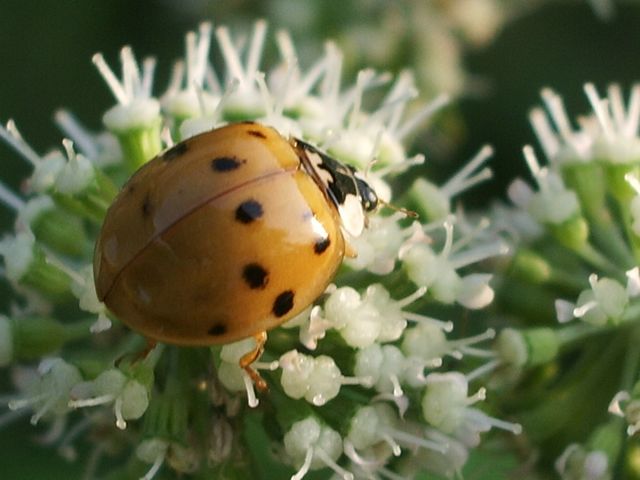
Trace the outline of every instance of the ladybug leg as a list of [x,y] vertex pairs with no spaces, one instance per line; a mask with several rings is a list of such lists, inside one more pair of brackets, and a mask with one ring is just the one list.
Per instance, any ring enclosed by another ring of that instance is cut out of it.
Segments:
[[146,346],[145,347],[142,351],[138,353],[138,358],[136,358],[141,360],[146,358],[151,351],[157,346],[157,341],[153,340],[149,338],[145,338],[146,342]]
[[264,346],[267,339],[267,334],[265,330],[256,334],[254,337],[256,344],[255,348],[241,357],[239,361],[239,365],[249,376],[256,386],[258,390],[263,391],[269,390],[266,382],[255,369],[250,366],[258,360],[264,351]]
[[145,337],[146,344],[144,348],[139,351],[130,353],[125,353],[118,357],[114,362],[114,366],[119,366],[125,359],[129,358],[131,363],[136,363],[145,359],[149,354],[157,345],[157,341],[153,340],[149,338]]

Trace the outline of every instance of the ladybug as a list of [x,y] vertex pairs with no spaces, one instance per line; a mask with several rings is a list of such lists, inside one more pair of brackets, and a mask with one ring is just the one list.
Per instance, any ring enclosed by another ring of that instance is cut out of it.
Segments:
[[334,276],[349,248],[342,231],[357,237],[366,225],[366,213],[375,210],[379,202],[375,191],[352,167],[342,164],[304,141],[285,138],[272,128],[251,121],[227,125],[195,136],[175,145],[140,168],[126,183],[107,212],[96,246],[94,257],[94,278],[98,297],[125,324],[152,340],[184,346],[205,346],[228,343],[252,336],[256,337],[257,348],[241,359],[241,365],[255,380],[259,378],[249,365],[261,355],[267,332],[301,312],[321,295]]

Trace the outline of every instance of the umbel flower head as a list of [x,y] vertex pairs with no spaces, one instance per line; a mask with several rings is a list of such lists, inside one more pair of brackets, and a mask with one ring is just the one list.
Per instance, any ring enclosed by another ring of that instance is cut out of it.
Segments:
[[[501,280],[504,286],[497,302],[523,320],[521,325],[500,332],[496,348],[504,368],[498,371],[501,382],[512,383],[521,380],[508,407],[512,411],[520,411],[519,419],[530,435],[543,445],[543,455],[556,458],[555,467],[562,478],[619,478],[624,464],[630,462],[630,454],[624,455],[625,435],[635,435],[638,428],[637,402],[639,370],[638,357],[638,297],[640,290],[637,208],[640,159],[640,85],[632,86],[626,100],[623,88],[616,84],[609,85],[604,97],[591,82],[583,87],[593,111],[572,122],[559,95],[550,89],[541,90],[544,107],[533,108],[529,117],[548,163],[542,166],[531,146],[524,147],[525,159],[538,188],[532,188],[522,180],[516,180],[509,190],[510,197],[521,215],[537,228],[534,236],[519,236],[524,240],[514,252],[510,268]],[[531,408],[525,404],[531,389],[546,392],[544,404]],[[515,290],[527,291],[527,301],[512,301]],[[525,387],[528,379],[543,371],[550,373]]]
[[[302,479],[310,470],[332,470],[340,478],[410,478],[421,470],[449,476],[459,475],[482,434],[493,428],[519,433],[519,425],[492,418],[481,410],[487,394],[480,381],[501,362],[485,343],[496,335],[492,329],[467,336],[457,335],[456,322],[465,309],[482,309],[493,301],[492,275],[474,270],[479,262],[506,253],[506,245],[487,234],[487,220],[472,224],[452,212],[451,199],[491,175],[487,168],[480,169],[492,152],[486,148],[442,188],[421,177],[409,188],[396,181],[396,175],[423,162],[422,154],[412,154],[406,139],[446,102],[446,96],[421,105],[410,72],[396,76],[364,69],[352,84],[342,85],[342,56],[335,44],[328,43],[321,58],[302,66],[291,38],[284,31],[275,34],[280,61],[271,67],[262,62],[268,27],[260,20],[248,37],[236,37],[226,28],[204,24],[186,36],[186,56],[175,64],[171,80],[164,93],[154,90],[155,59],[138,62],[129,46],[121,50],[121,76],[100,53],[92,58],[117,102],[103,114],[104,132],[88,132],[70,112],[60,111],[55,117],[67,136],[61,148],[45,154],[35,152],[10,120],[0,131],[2,138],[33,166],[33,173],[19,194],[3,186],[0,197],[16,214],[15,232],[7,232],[0,243],[5,277],[15,290],[14,309],[0,317],[0,366],[22,372],[2,423],[30,411],[32,422],[61,426],[51,441],[68,454],[76,437],[99,438],[86,478],[110,474],[150,479],[164,471],[210,478],[256,478],[257,464],[268,457],[284,478]],[[262,356],[251,362],[253,377],[240,365],[256,347],[254,338],[212,347],[145,346],[144,338],[128,328],[98,300],[91,267],[96,234],[119,188],[134,171],[158,154],[179,155],[181,142],[197,134],[239,121],[254,121],[274,128],[285,138],[297,138],[362,173],[384,205],[401,198],[422,215],[420,220],[382,207],[361,224],[344,222],[344,235],[355,256],[344,263],[325,293],[295,318],[270,332]],[[214,47],[223,55],[221,67],[209,62]],[[269,391],[255,392],[254,380],[263,377]],[[108,461],[95,461],[101,454],[114,456]]]

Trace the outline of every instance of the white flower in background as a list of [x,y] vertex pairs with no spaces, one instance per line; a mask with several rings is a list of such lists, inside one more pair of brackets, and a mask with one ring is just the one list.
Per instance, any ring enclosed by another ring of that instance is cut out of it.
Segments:
[[491,257],[507,253],[508,249],[505,244],[497,242],[465,248],[471,241],[473,237],[464,237],[454,242],[453,233],[455,217],[449,217],[443,225],[445,232],[445,243],[440,253],[436,253],[429,245],[429,238],[420,234],[415,236],[415,240],[406,243],[400,253],[400,258],[409,277],[416,285],[426,287],[431,295],[437,300],[444,303],[458,302],[468,308],[476,309],[486,307],[493,299],[493,289],[488,285],[492,275],[474,274],[463,276],[458,275],[457,269]]
[[59,358],[43,359],[38,368],[38,377],[34,379],[32,383],[26,387],[25,397],[9,401],[9,409],[14,410],[28,408],[34,411],[30,422],[35,425],[44,417],[65,415],[69,410],[68,402],[72,388],[82,381],[82,376],[76,367]]
[[148,58],[143,61],[141,70],[130,47],[124,47],[121,52],[122,77],[120,81],[109,66],[101,53],[96,53],[92,59],[118,103],[104,114],[103,121],[109,130],[116,132],[146,128],[160,120],[160,105],[157,99],[152,97],[153,78],[156,62],[154,58]]
[[608,459],[605,453],[601,451],[587,451],[578,444],[571,444],[565,450],[555,463],[556,470],[563,480],[581,479],[586,480],[608,480],[612,478],[609,469]]

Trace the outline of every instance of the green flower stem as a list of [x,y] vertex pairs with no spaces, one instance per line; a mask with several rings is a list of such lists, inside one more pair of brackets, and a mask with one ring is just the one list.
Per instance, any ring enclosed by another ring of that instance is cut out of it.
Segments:
[[88,207],[90,211],[94,212],[102,218],[110,206],[118,192],[117,186],[102,172],[96,169],[96,175],[92,185],[79,195],[74,195],[85,203]]
[[635,253],[631,251],[628,244],[621,233],[618,224],[611,221],[611,217],[608,217],[608,221],[601,223],[594,222],[590,224],[591,228],[591,234],[595,245],[624,270],[629,269],[637,262],[634,258]]
[[633,222],[628,201],[627,205],[619,204],[618,207],[626,235],[627,241],[631,248],[635,261],[630,264],[635,266],[640,260],[640,237],[635,232],[632,226]]
[[621,164],[615,163],[605,160],[603,160],[605,176],[609,193],[616,199],[617,203],[624,206],[628,205],[636,194],[634,190],[624,177],[629,174],[640,177],[640,163],[625,163]]
[[159,343],[150,350],[142,361],[142,362],[146,368],[153,372],[156,366],[161,359],[164,353],[167,346],[165,344]]
[[74,257],[80,257],[90,252],[93,245],[81,220],[65,211],[54,207],[42,213],[33,219],[31,223],[31,227],[37,239],[45,245],[62,254]]
[[275,414],[275,418],[280,430],[280,435],[289,430],[294,423],[315,414],[312,406],[306,402],[292,399],[285,394],[280,385],[279,380],[272,372],[260,372],[267,380],[269,387],[268,400],[272,407]]
[[56,266],[48,263],[44,252],[36,245],[34,245],[33,252],[33,257],[31,263],[19,281],[23,285],[34,288],[36,290],[48,299],[57,303],[63,303],[73,298],[71,290],[71,279],[69,275]]
[[159,117],[155,123],[148,127],[120,132],[113,132],[117,137],[123,152],[126,166],[130,173],[134,172],[148,161],[158,155],[162,149],[160,130],[161,119]]
[[606,185],[602,171],[602,166],[597,162],[567,162],[562,164],[562,176],[567,186],[573,190],[577,195],[579,199],[581,210],[588,219],[590,223],[603,224],[610,223],[610,218],[607,213],[606,202]]
[[[634,263],[633,257],[607,205],[607,185],[601,163],[597,162],[581,163],[576,162],[569,164],[562,169],[563,178],[568,186],[574,190],[579,198],[581,210],[589,222],[590,231],[594,241],[607,255],[624,268],[630,268]],[[629,189],[629,184],[625,181],[625,190]]]
[[[268,415],[258,409],[255,409],[247,411],[243,418],[242,440],[247,449],[247,453],[251,456],[251,461],[246,463],[246,468],[252,470],[245,472],[244,476],[231,475],[227,476],[227,471],[221,472],[219,476],[197,476],[203,480],[210,480],[213,478],[225,478],[243,479],[250,478],[257,479],[280,478],[290,478],[293,472],[292,467],[283,464],[281,460],[274,456],[271,450],[272,438],[276,435],[281,436],[280,432],[272,432],[271,436],[267,435],[265,428],[271,420]],[[239,468],[243,464],[236,466]]]
[[581,214],[576,214],[561,223],[547,223],[546,226],[558,243],[574,252],[585,261],[597,269],[604,270],[614,275],[620,269],[604,255],[599,252],[589,241],[590,231],[590,225]]
[[625,350],[626,354],[622,370],[622,376],[620,390],[631,391],[638,378],[638,374],[640,367],[640,325],[635,325],[629,333],[628,348]]
[[148,410],[144,417],[143,435],[147,438],[160,438],[185,444],[189,428],[189,408],[191,404],[188,399],[188,383],[181,374],[182,367],[179,348],[172,348],[165,359],[168,363],[165,388],[162,392],[155,391],[151,397]]
[[26,317],[24,318],[11,318],[13,341],[14,357],[19,360],[31,360],[57,351],[67,343],[91,336],[90,327],[96,320],[90,319],[64,324],[47,317]]
[[597,427],[592,433],[589,438],[588,443],[589,448],[593,451],[601,451],[606,454],[610,465],[615,465],[621,453],[625,437],[624,432],[624,421],[621,417],[611,416],[607,422]]
[[239,463],[226,462],[219,465],[210,466],[206,466],[202,468],[192,476],[190,474],[189,478],[193,478],[195,480],[209,480],[214,479],[237,480],[243,480],[251,478],[256,479],[273,478],[275,477],[268,477],[274,472],[270,471],[267,475],[260,476],[256,476],[254,471],[250,469],[256,466],[248,462]]
[[593,345],[587,349],[579,362],[559,384],[561,386],[545,395],[545,401],[523,414],[520,420],[530,437],[536,441],[545,441],[559,433],[570,435],[572,430],[582,427],[575,422],[575,418],[591,418],[595,419],[601,416],[616,387],[619,378],[611,372],[617,372],[627,338],[626,332],[622,332],[609,342],[604,352],[601,344]]
[[636,300],[629,304],[626,308],[622,316],[620,324],[627,324],[625,323],[640,325],[640,301]]
[[621,279],[620,270],[609,258],[602,254],[589,243],[585,243],[581,248],[572,250],[585,261],[596,269],[606,273],[613,278]]
[[[601,162],[575,162],[565,165],[562,170],[563,178],[568,186],[575,191],[579,198],[581,210],[588,220],[592,237],[597,245],[605,251],[607,256],[624,267],[628,268],[635,263],[624,238],[620,234],[618,227],[614,221],[607,205],[606,198],[607,183],[603,174]],[[630,188],[628,183],[624,181],[624,198],[628,197]],[[616,189],[620,181],[615,180]],[[618,180],[618,175],[613,176]],[[624,179],[624,171],[621,177]]]
[[82,191],[72,194],[63,193],[53,190],[48,192],[57,204],[71,213],[75,215],[80,216],[100,225],[108,209],[118,192],[117,186],[104,173],[97,169],[94,169],[94,177],[91,183]]
[[558,267],[556,263],[550,261],[542,255],[533,250],[520,248],[514,256],[510,266],[511,272],[518,277],[535,284],[546,284],[563,287],[569,289],[579,291],[585,287],[585,282],[583,272],[576,272],[572,269],[563,268],[562,266]]
[[299,344],[298,328],[288,329],[290,328],[279,328],[268,332],[268,340],[266,346],[265,353],[262,357],[263,360],[268,361],[278,357],[286,352],[296,348]]
[[230,123],[234,122],[243,121],[254,121],[258,119],[264,115],[265,111],[260,108],[256,108],[252,111],[251,111],[245,107],[241,107],[236,109],[228,108],[224,110],[223,115],[224,120]]
[[572,324],[557,329],[556,333],[560,349],[567,349],[589,337],[607,332],[613,329],[615,327],[607,326],[597,326],[579,321]]
[[325,337],[325,341],[319,343],[318,348],[314,351],[313,355],[326,355],[332,358],[343,373],[348,369],[348,371],[352,371],[355,364],[356,356],[356,351],[347,345],[343,337],[336,330],[328,330]]
[[[634,345],[638,345],[638,354],[640,357],[640,326],[638,322],[640,319],[640,303],[636,302],[627,307],[619,323],[600,326],[593,325],[583,322],[576,322],[557,329],[556,333],[558,337],[558,341],[561,349],[571,348],[572,346],[581,342],[585,339],[593,336],[619,330],[626,325],[632,327],[630,334],[630,346]],[[626,352],[634,349],[625,349]]]
[[498,300],[505,311],[513,312],[513,314],[519,316],[535,325],[554,323],[556,322],[556,313],[554,307],[554,302],[557,297],[557,293],[541,285],[525,282],[518,278],[512,277],[501,277],[499,280],[500,285],[498,287],[498,277],[494,283],[499,296]]

